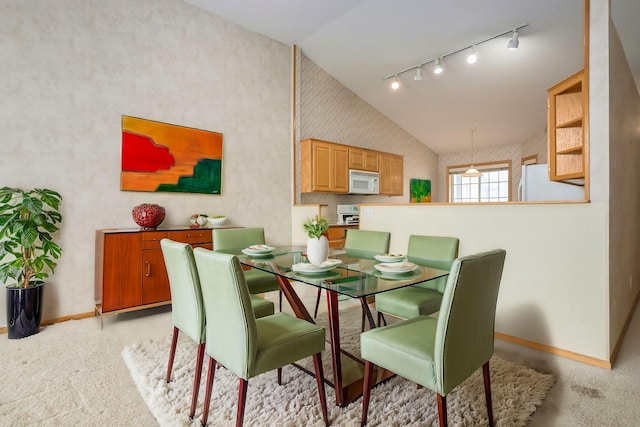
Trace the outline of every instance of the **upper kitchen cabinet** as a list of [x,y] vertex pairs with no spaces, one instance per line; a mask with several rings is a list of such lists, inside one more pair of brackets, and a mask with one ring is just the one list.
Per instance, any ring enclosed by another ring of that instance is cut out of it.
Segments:
[[300,142],[301,156],[301,163],[300,167],[301,177],[301,190],[303,193],[314,192],[327,192],[347,194],[349,190],[348,173],[349,150],[347,146],[314,139],[307,139]]
[[403,195],[403,157],[398,155],[386,153],[380,153],[379,157],[380,159],[380,194],[389,195]]
[[379,168],[379,156],[378,152],[370,150],[352,147],[350,147],[348,151],[349,151],[349,169],[361,170],[366,171],[378,172]]
[[588,109],[588,101],[586,91],[586,82],[584,78],[584,72],[580,71],[548,89],[548,97],[549,179],[559,181],[571,179],[585,179],[586,146],[585,139]]

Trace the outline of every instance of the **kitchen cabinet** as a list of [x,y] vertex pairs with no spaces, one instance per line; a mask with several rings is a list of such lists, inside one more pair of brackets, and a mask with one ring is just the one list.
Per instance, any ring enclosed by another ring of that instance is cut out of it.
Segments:
[[94,290],[96,303],[96,312],[103,313],[129,311],[167,304],[171,302],[170,288],[160,244],[161,238],[168,238],[193,245],[212,249],[212,230],[204,228],[196,229],[175,228],[159,230],[123,229],[96,230],[95,281]]
[[359,148],[353,147],[349,147],[349,164],[348,168],[351,169],[367,171],[378,172],[379,170],[379,153],[375,151]]
[[345,194],[349,192],[348,177],[348,147],[343,145],[333,143],[314,139],[307,139],[300,142],[301,152],[301,190],[303,193],[312,192],[328,192]]
[[380,194],[389,195],[403,195],[403,157],[398,155],[386,153],[380,153]]
[[588,105],[588,100],[586,94],[586,81],[582,70],[548,89],[548,97],[549,179],[557,181],[572,179],[585,178],[586,146],[586,132]]

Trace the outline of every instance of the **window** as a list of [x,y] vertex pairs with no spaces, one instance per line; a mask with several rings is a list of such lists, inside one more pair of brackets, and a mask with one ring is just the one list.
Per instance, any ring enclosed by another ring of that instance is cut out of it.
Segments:
[[508,202],[510,199],[510,175],[511,163],[510,162],[488,163],[474,166],[482,173],[482,177],[464,177],[463,175],[470,165],[448,167],[449,188],[449,201],[454,203],[471,202]]

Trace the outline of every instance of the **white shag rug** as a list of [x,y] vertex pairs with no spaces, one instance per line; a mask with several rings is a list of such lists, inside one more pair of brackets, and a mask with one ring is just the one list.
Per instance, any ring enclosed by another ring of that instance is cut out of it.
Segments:
[[[170,345],[170,335],[164,339],[148,341],[127,346],[122,354],[140,393],[161,427],[200,426],[202,411],[208,357],[205,357],[198,405],[194,420],[188,418],[191,401],[196,350],[196,346],[189,338],[179,339],[171,383],[164,382]],[[293,366],[283,368],[283,385],[278,387],[275,371],[263,374],[250,380],[244,421],[246,426],[323,426],[315,379]],[[490,362],[493,407],[496,426],[525,426],[533,413],[555,381],[553,375],[539,373],[529,368],[493,357]],[[400,377],[396,377],[372,390],[367,425],[396,426],[437,426],[438,422],[435,394]],[[449,426],[486,426],[487,418],[481,369],[447,396]],[[224,368],[219,368],[215,376],[208,426],[235,426],[238,379]],[[330,423],[334,426],[358,426],[361,419],[362,398],[343,408],[336,406],[333,389],[327,386],[326,390]],[[359,355],[360,309],[341,310],[341,342],[345,348]],[[332,375],[329,344],[322,355],[326,377]],[[312,358],[300,362],[313,371]],[[326,325],[326,319],[320,319],[318,323]]]

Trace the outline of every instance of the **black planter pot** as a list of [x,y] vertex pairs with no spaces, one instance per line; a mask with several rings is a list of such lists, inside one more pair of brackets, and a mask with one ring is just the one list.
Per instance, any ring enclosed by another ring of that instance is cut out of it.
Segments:
[[23,338],[38,333],[40,326],[44,300],[43,302],[44,283],[42,282],[28,288],[6,288],[6,298],[8,339],[14,339]]

